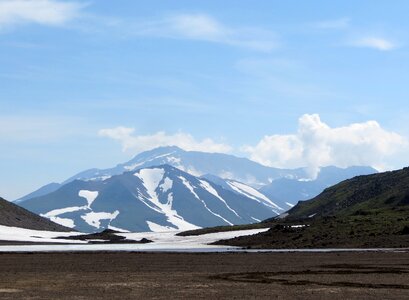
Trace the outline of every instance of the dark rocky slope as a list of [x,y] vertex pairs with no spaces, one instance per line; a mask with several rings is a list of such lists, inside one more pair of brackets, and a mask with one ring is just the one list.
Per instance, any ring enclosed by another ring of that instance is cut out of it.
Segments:
[[0,225],[17,227],[30,229],[37,230],[54,231],[58,231],[65,232],[72,231],[72,229],[64,227],[49,220],[33,213],[12,203],[9,202],[2,198],[0,198]]

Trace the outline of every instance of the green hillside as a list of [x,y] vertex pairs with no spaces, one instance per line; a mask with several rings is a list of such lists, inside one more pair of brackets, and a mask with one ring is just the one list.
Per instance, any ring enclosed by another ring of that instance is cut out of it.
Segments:
[[327,189],[318,196],[311,200],[299,202],[295,207],[290,210],[285,218],[267,220],[263,223],[272,228],[267,232],[248,237],[244,237],[220,242],[218,244],[258,248],[295,248],[346,247],[378,247],[382,248],[395,247],[409,247],[409,167],[401,170],[357,177],[347,180]]
[[409,167],[401,170],[365,176],[359,176],[342,182],[326,190],[318,196],[311,200],[299,202],[296,206],[289,211],[288,219],[301,219],[310,217],[337,216],[370,215],[389,214],[406,215],[409,211]]

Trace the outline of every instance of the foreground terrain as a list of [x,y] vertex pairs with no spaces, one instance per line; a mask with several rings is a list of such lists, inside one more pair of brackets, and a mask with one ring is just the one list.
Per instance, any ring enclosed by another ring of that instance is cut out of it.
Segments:
[[236,298],[317,299],[321,298],[344,299],[404,299],[409,297],[409,252],[393,253],[239,253],[209,254],[159,253],[131,253],[121,252],[109,253],[98,252],[92,253],[0,254],[0,299],[48,299],[134,299],[153,298],[157,299],[182,298]]

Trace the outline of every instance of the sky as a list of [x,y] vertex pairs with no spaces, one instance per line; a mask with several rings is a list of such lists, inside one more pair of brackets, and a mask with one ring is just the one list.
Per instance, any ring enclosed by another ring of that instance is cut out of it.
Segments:
[[306,1],[259,0],[255,1],[231,0],[162,1],[106,0],[0,0],[0,196],[13,200],[49,182],[60,182],[80,171],[93,167],[106,168],[128,160],[139,152],[160,146],[176,145],[188,150],[221,152],[249,158],[265,165],[287,168],[306,166],[315,175],[320,166],[331,165],[339,166],[366,165],[382,170],[396,169],[409,165],[409,51],[409,2],[405,0],[387,1],[372,0]]

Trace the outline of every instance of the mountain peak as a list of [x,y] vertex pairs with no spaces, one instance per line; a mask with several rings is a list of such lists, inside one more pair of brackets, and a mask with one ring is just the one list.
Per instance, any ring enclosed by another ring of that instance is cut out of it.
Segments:
[[164,154],[174,152],[187,152],[181,148],[177,146],[161,146],[148,150],[144,151],[136,155],[135,157],[139,156],[143,156],[145,154]]

